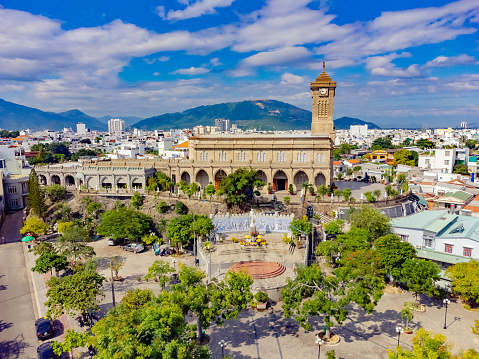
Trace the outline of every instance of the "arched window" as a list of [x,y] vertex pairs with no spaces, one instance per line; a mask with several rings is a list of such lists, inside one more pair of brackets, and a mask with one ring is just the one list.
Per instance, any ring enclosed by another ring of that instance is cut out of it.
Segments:
[[284,153],[281,149],[277,154],[277,162],[285,162],[286,160],[286,153]]

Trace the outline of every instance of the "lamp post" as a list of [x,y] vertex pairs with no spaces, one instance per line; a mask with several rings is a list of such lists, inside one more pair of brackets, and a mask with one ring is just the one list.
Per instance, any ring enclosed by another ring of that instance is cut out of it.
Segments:
[[318,345],[318,359],[320,358],[320,354],[321,346],[324,342],[321,338],[318,337],[316,340],[316,344]]
[[218,343],[221,348],[222,352],[222,354],[221,358],[224,358],[224,347],[228,344],[223,340],[222,340]]
[[204,202],[207,199],[205,199],[198,203],[194,206],[192,210],[193,218],[193,222],[194,246],[194,258],[195,264],[196,266],[197,254],[196,240],[195,225],[195,214],[194,212],[197,206]]
[[443,299],[443,303],[444,303],[446,307],[445,312],[444,327],[444,329],[447,329],[446,323],[447,317],[447,311],[448,305],[450,302],[450,300],[448,299]]
[[396,331],[398,334],[398,341],[397,346],[399,346],[400,340],[400,335],[402,331],[403,333],[403,328],[400,326],[396,326]]
[[179,262],[175,259],[172,259],[172,261],[175,271],[176,269],[176,263],[177,263]]

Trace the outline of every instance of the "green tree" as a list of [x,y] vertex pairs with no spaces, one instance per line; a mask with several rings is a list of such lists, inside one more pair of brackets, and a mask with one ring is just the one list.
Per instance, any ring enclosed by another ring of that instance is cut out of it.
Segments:
[[299,237],[301,236],[302,232],[305,233],[311,233],[312,229],[312,224],[307,218],[303,217],[302,219],[293,219],[290,224],[290,229],[294,236]]
[[446,275],[451,278],[453,291],[460,294],[462,300],[470,305],[477,305],[479,302],[479,261],[475,260],[470,260],[472,261],[458,263],[450,267],[446,271]]
[[156,208],[158,213],[163,213],[161,214],[167,213],[170,208],[170,206],[165,202],[164,201],[160,201],[157,206]]
[[114,278],[118,278],[119,270],[124,266],[125,262],[118,256],[114,256],[116,257],[112,257],[109,264],[108,263],[108,268],[110,268],[114,274]]
[[351,197],[351,189],[349,188],[345,188],[343,191],[343,196],[345,201],[349,202],[349,198]]
[[71,329],[67,329],[65,339],[64,337],[64,342],[53,341],[52,347],[53,351],[56,355],[61,356],[65,352],[71,352],[71,358],[73,358],[73,349],[82,347],[86,346],[89,340],[90,336],[88,332],[82,333],[78,333]]
[[334,193],[334,196],[338,198],[338,203],[340,198],[343,194],[343,192],[341,190],[337,189],[335,189],[333,193]]
[[59,255],[53,252],[47,252],[38,257],[35,262],[35,266],[31,270],[36,272],[43,273],[52,272],[53,268],[57,271],[64,270],[67,266],[67,259],[65,256]]
[[162,289],[165,289],[165,285],[169,282],[169,278],[168,274],[173,272],[176,270],[171,267],[168,263],[161,261],[156,260],[148,269],[148,273],[145,277],[146,280],[153,279],[158,282]]
[[210,200],[211,198],[215,193],[215,187],[214,185],[210,183],[210,184],[205,187],[205,192],[209,197],[210,195]]
[[119,208],[104,212],[101,216],[101,224],[96,229],[99,234],[103,236],[109,236],[115,239],[122,238],[127,238],[133,241],[139,240],[152,226],[153,222],[151,218],[147,215],[133,209],[125,207],[121,207]]
[[409,306],[405,306],[404,309],[402,309],[400,313],[401,315],[401,319],[406,319],[406,322],[405,329],[410,329],[409,327],[409,323],[414,317],[410,307]]
[[[195,232],[198,235],[207,237],[214,228],[214,225],[212,221],[209,217],[202,215],[195,215],[194,218],[194,227],[192,222],[192,228]],[[193,215],[188,215],[191,216],[191,220],[193,223]]]
[[374,244],[376,252],[379,258],[383,267],[391,276],[395,281],[402,281],[402,277],[401,274],[403,266],[406,260],[413,260],[417,258],[415,248],[410,243],[401,241],[401,239],[395,234],[389,234],[376,239]]
[[45,188],[45,192],[46,194],[52,202],[56,202],[65,198],[66,196],[66,189],[62,186],[58,184],[54,184]]
[[328,223],[326,223],[323,225],[326,232],[326,233],[331,234],[338,234],[342,233],[342,231],[343,221],[339,219],[338,220],[334,220]]
[[469,148],[470,149],[475,149],[477,145],[477,144],[476,140],[466,140],[465,143],[465,147]]
[[128,290],[126,294],[123,296],[121,301],[123,305],[130,310],[137,309],[152,301],[154,297],[153,291],[150,289],[143,289],[137,288],[134,290]]
[[375,208],[363,205],[358,209],[355,210],[350,213],[349,220],[351,224],[351,227],[362,228],[369,230],[373,235],[374,238],[378,238],[387,234],[390,230],[391,226],[389,218],[375,209]]
[[307,330],[311,330],[311,323],[308,321],[309,317],[323,315],[327,330],[327,337],[330,333],[329,329],[333,326],[333,318],[339,326],[345,321],[348,315],[348,305],[355,303],[368,312],[371,313],[382,295],[384,287],[384,283],[381,279],[371,275],[366,275],[361,278],[351,278],[347,280],[342,279],[335,276],[325,276],[317,264],[310,266],[299,266],[297,269],[297,276],[295,280],[287,279],[287,285],[282,289],[283,303],[282,307],[286,317],[294,316],[301,326]]
[[373,192],[373,194],[377,201],[378,200],[379,200],[381,196],[381,192],[380,189],[375,189]]
[[179,215],[185,215],[187,214],[189,210],[188,207],[181,201],[177,201],[175,205],[175,213]]
[[99,311],[99,297],[103,296],[102,287],[104,278],[95,271],[87,270],[77,272],[72,275],[61,278],[53,277],[47,282],[49,288],[46,295],[49,298],[45,304],[48,308],[46,316],[50,318],[56,318],[65,313],[69,315],[81,314],[83,315],[91,311]]
[[55,249],[52,243],[44,241],[43,241],[39,243],[29,250],[35,254],[35,255],[40,256],[41,256],[48,253],[56,253]]
[[372,147],[374,147],[378,149],[390,149],[395,147],[392,144],[392,137],[393,136],[389,135],[385,137],[376,138],[372,143]]
[[226,197],[225,202],[230,206],[238,205],[252,200],[254,189],[265,185],[266,184],[257,178],[257,171],[252,169],[240,168],[236,170],[236,171],[229,175],[220,182],[220,189]]
[[413,152],[417,154],[418,153],[414,151],[404,150],[406,149],[395,152],[394,155],[395,163],[398,164],[402,164],[410,166],[417,166],[417,162],[418,158],[413,154]]
[[91,257],[95,255],[94,249],[87,244],[91,240],[88,231],[84,228],[77,226],[72,226],[65,230],[62,236],[58,238],[57,242],[57,246],[60,254],[64,256],[73,261],[80,260],[84,260]]
[[172,302],[163,302],[157,303],[150,301],[135,309],[129,309],[122,302],[110,311],[107,316],[94,325],[91,332],[95,335],[91,340],[97,351],[96,359],[109,359],[114,358],[131,359],[144,358],[148,359],[158,358],[171,359],[175,358],[190,359],[206,359],[210,358],[208,346],[197,346],[194,340],[194,327],[187,324],[181,307]]
[[317,255],[325,257],[330,265],[334,265],[335,264],[335,260],[338,256],[340,251],[340,248],[337,242],[333,240],[325,240],[327,241],[323,241],[318,244],[315,251],[315,255]]
[[73,222],[62,222],[58,223],[58,231],[59,233],[63,233],[69,228],[73,226]]
[[36,236],[44,234],[48,231],[49,226],[41,219],[37,217],[33,216],[31,217],[30,217],[25,221],[24,225],[20,230],[20,234],[25,234],[30,233],[32,236]]
[[340,234],[336,237],[336,241],[339,245],[341,254],[348,254],[348,253],[364,249],[370,249],[373,241],[372,235],[367,229],[354,227],[344,234]]
[[416,146],[422,149],[429,148],[434,148],[436,147],[435,143],[429,140],[427,140],[422,138],[416,142]]
[[186,245],[191,241],[192,237],[191,224],[190,219],[186,216],[181,216],[172,219],[168,224],[166,231],[168,237],[176,248],[178,249],[180,245]]
[[417,260],[413,259],[407,259],[404,263],[401,273],[402,278],[407,282],[409,290],[415,293],[415,300],[416,306],[418,301],[418,294],[427,294],[430,296],[437,294],[437,289],[434,283],[440,279],[439,272],[440,274],[440,269],[438,265],[428,260],[421,259]]
[[324,201],[324,196],[328,194],[329,192],[329,191],[328,187],[324,185],[320,185],[317,189],[317,193],[322,197],[322,201]]
[[453,173],[465,175],[469,175],[469,172],[467,166],[464,164],[456,164],[453,169]]
[[27,199],[28,205],[32,210],[35,215],[43,219],[44,219],[46,215],[47,207],[45,203],[45,193],[42,188],[40,188],[38,177],[34,169],[32,169],[30,173],[28,183],[27,181],[28,192]]
[[153,233],[148,233],[150,234],[145,234],[141,237],[141,241],[147,245],[150,245],[154,243],[162,244],[162,239],[157,236],[157,235]]
[[135,192],[131,198],[130,201],[130,205],[137,210],[139,210],[143,204],[143,197],[137,192]]
[[80,148],[77,152],[72,154],[71,156],[71,160],[74,161],[78,161],[80,157],[95,157],[97,156],[97,152],[95,150]]

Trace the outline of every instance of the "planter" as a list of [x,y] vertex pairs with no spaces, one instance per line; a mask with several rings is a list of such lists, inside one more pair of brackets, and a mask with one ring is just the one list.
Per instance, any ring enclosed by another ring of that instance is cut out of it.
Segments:
[[257,305],[257,309],[260,310],[265,310],[267,306],[267,303],[262,303],[258,302]]
[[113,281],[122,281],[123,278],[120,276],[115,276],[114,278],[113,276]]
[[294,194],[291,192],[289,192],[289,195],[292,196]]
[[408,334],[412,334],[412,329],[408,328],[404,329],[403,328],[403,333]]

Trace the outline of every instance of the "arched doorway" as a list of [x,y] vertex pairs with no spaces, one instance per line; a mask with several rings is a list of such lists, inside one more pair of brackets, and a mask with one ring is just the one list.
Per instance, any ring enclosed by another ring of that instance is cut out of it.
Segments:
[[43,175],[38,175],[39,180],[39,184],[41,185],[45,185],[47,184],[47,180],[45,176]]
[[116,180],[116,188],[121,189],[126,189],[128,188],[127,179],[128,178],[122,177],[121,177]]
[[318,187],[322,185],[326,185],[326,180],[325,176],[321,173],[320,173],[316,175],[315,180],[315,186]]
[[227,176],[226,172],[222,170],[218,170],[215,176],[215,189],[219,189],[220,183],[223,179],[227,177]]
[[190,178],[190,174],[187,172],[183,172],[181,176],[181,181],[183,181],[187,184],[189,185],[191,181]]
[[287,175],[281,170],[277,172],[276,173],[273,178],[273,190],[276,191],[282,191],[287,189],[288,187],[288,180]]
[[112,188],[112,183],[111,178],[107,177],[106,177],[101,180],[101,188],[105,188],[110,189]]
[[205,170],[201,170],[197,173],[196,178],[196,182],[200,184],[201,188],[205,188],[208,185],[209,181],[209,177]]
[[68,174],[65,178],[65,185],[67,186],[71,186],[75,185],[75,181],[73,176],[69,175]]
[[[268,183],[267,177],[265,173],[261,170],[258,170],[256,176],[257,179],[259,179],[266,184]],[[263,187],[259,187],[260,190]]]
[[142,185],[141,179],[137,178],[135,178],[134,180],[133,178],[132,184],[132,188],[137,189],[142,189],[143,187],[143,183]]
[[57,175],[53,175],[51,178],[52,185],[53,184],[61,184],[61,181],[59,176]]
[[299,191],[302,189],[302,185],[305,183],[309,183],[309,179],[307,175],[304,171],[298,171],[294,177],[294,183],[296,187],[296,190]]

